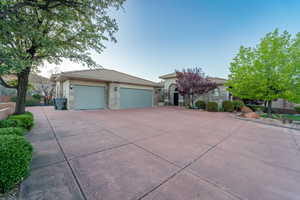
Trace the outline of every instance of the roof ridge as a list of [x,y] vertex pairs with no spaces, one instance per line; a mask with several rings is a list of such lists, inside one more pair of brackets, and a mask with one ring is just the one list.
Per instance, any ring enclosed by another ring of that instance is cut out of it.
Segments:
[[79,70],[65,71],[57,74],[63,74],[77,72],[94,71],[93,70],[97,71],[98,70],[103,70],[106,68],[97,68],[93,69],[89,69]]
[[106,70],[114,71],[118,73],[124,74],[131,77],[140,79],[146,81],[152,82],[153,83],[157,83],[153,81],[152,81],[142,78],[135,76],[122,72],[112,69],[108,69]]

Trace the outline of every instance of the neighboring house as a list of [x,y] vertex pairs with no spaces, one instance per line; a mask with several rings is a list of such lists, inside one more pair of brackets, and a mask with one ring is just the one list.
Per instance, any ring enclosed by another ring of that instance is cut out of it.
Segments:
[[[45,77],[35,74],[30,74],[29,79],[29,85],[30,85],[28,89],[27,95],[30,96],[34,94],[38,94],[45,95],[45,88],[49,88],[51,87],[51,83],[49,79]],[[15,89],[6,88],[1,85],[0,86],[0,102],[9,102],[11,97],[17,95],[17,90]],[[6,75],[2,78],[6,81],[13,81],[17,80],[17,77],[14,75]]]
[[[184,98],[178,92],[176,84],[177,77],[175,72],[173,73],[168,74],[158,77],[164,81],[162,81],[165,95],[164,94],[165,100],[164,100],[166,105],[176,105],[174,106],[180,105],[184,105]],[[217,88],[205,94],[198,96],[194,102],[198,100],[210,101],[214,101],[221,105],[221,103],[225,100],[229,100],[231,97],[229,93],[224,85],[226,83],[226,79],[213,77],[209,77],[209,79],[217,84]]]
[[67,108],[76,110],[87,109],[102,109],[106,108],[111,109],[119,109],[134,108],[151,107],[156,104],[156,89],[161,86],[157,83],[133,76],[113,70],[107,69],[95,69],[93,70],[87,70],[64,72],[52,76],[50,79],[56,83],[56,97],[62,97],[67,98]]

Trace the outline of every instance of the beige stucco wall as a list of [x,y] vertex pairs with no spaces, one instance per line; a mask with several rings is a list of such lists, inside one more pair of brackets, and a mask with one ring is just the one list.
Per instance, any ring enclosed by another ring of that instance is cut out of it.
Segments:
[[171,84],[176,84],[176,78],[171,78],[173,79],[168,79],[164,80],[164,89],[167,90],[168,90]]
[[61,81],[56,81],[56,96],[55,94],[56,98],[60,98],[63,97],[63,82]]
[[119,109],[120,107],[120,94],[119,92],[120,88],[120,84],[114,83],[110,83],[108,87],[108,108],[111,109]]
[[206,102],[210,101],[217,102],[220,108],[221,106],[223,101],[228,100],[229,100],[229,93],[224,85],[219,85],[216,89],[207,93],[208,94],[201,95],[195,99],[197,100],[193,101],[196,102],[198,100],[202,100]]

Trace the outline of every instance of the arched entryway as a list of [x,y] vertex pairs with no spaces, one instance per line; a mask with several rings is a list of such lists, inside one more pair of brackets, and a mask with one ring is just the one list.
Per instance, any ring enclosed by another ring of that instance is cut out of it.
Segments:
[[179,104],[179,95],[177,87],[174,92],[173,99],[173,105],[178,106]]
[[169,103],[172,105],[178,106],[179,104],[179,95],[180,97],[176,84],[171,84],[169,87]]

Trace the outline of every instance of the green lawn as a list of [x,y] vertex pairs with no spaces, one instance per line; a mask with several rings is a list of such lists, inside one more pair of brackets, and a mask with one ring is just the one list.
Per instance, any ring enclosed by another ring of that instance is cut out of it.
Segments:
[[[291,119],[295,121],[300,121],[300,116],[289,114],[272,114],[271,118],[273,119],[277,119],[282,118]],[[268,118],[267,114],[265,113],[260,115],[262,116],[260,117]]]
[[283,117],[286,118],[291,119],[295,121],[300,121],[300,116],[298,115],[299,116],[288,114],[284,114]]

